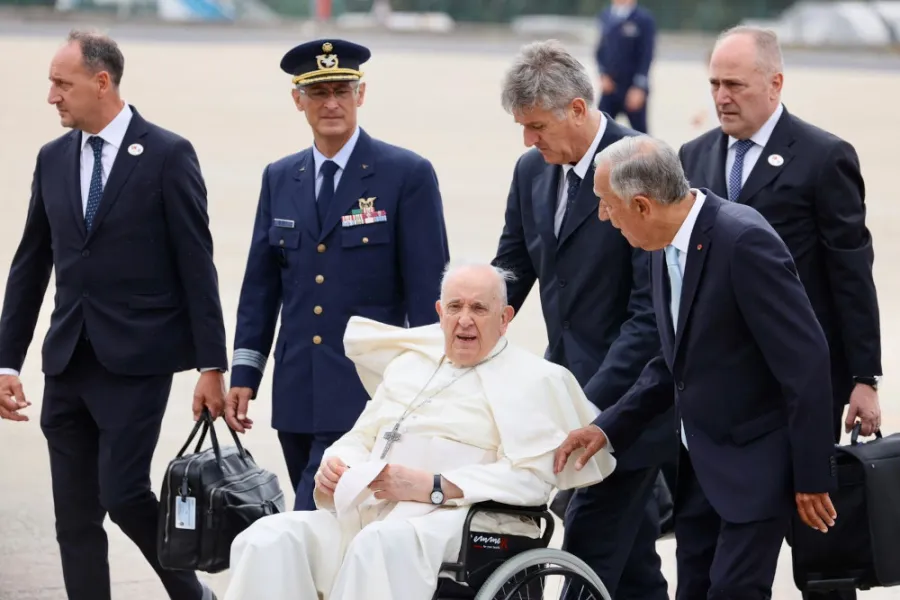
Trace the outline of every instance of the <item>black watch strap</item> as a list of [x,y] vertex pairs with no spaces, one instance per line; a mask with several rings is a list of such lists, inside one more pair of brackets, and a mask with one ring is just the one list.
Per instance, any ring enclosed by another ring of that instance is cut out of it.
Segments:
[[854,383],[867,385],[877,390],[878,386],[878,378],[873,376],[853,376]]

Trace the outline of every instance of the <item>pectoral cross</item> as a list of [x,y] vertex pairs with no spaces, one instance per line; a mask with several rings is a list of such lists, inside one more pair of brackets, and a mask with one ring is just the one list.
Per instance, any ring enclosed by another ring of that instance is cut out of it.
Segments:
[[387,442],[383,451],[380,457],[382,459],[384,459],[392,446],[396,442],[400,440],[401,436],[398,430],[400,425],[399,421],[393,428],[392,430],[384,433],[383,438]]

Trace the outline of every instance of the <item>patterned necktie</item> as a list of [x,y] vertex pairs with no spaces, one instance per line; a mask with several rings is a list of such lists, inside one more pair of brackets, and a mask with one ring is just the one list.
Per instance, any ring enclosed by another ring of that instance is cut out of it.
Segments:
[[101,137],[93,136],[87,139],[93,150],[94,161],[88,193],[87,204],[85,214],[85,220],[86,230],[90,231],[103,193],[102,172],[102,149],[104,141]]
[[733,202],[737,201],[741,191],[742,187],[744,160],[746,153],[754,146],[754,141],[747,139],[738,141],[734,144],[735,152],[735,159],[729,175],[728,188],[728,199]]
[[671,293],[670,302],[670,309],[672,317],[673,327],[673,331],[677,332],[677,328],[681,294],[682,290],[682,275],[679,260],[680,251],[672,245],[668,245],[665,249],[666,260],[670,282]]
[[317,210],[320,228],[322,225],[327,215],[329,206],[334,195],[335,187],[335,182],[334,177],[338,168],[338,164],[331,160],[326,160],[322,165],[320,169],[323,179],[317,200]]
[[567,190],[566,203],[564,212],[557,237],[563,232],[569,214],[578,192],[581,180],[573,168],[570,168],[566,176]]

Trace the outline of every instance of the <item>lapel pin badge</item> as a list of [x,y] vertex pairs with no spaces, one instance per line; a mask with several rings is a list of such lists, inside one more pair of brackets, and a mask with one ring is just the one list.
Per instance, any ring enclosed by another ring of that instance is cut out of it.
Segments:
[[300,167],[299,171],[302,172],[306,171],[305,170],[305,166],[301,167]]
[[142,145],[136,143],[129,146],[128,149],[129,154],[133,156],[137,156],[143,153],[144,149]]
[[367,169],[368,167],[368,165],[366,164],[361,164],[361,168],[363,169]]
[[698,244],[696,248],[698,251],[701,250],[702,250],[702,244]]
[[780,166],[785,162],[782,156],[778,154],[771,154],[768,158],[769,164],[776,167]]

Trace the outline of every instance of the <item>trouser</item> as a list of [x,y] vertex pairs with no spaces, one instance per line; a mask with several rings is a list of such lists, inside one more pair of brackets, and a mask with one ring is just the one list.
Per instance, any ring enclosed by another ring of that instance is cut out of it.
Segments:
[[679,464],[677,490],[675,498],[675,522],[677,577],[676,600],[770,600],[779,555],[784,537],[789,528],[790,512],[783,517],[747,523],[730,523],[721,518],[710,504],[694,472],[688,452],[682,446]]
[[106,514],[133,541],[156,572],[172,600],[199,600],[203,590],[195,574],[189,571],[167,571],[160,566],[157,556],[158,501],[151,488],[150,469],[172,383],[172,375],[133,377],[112,374],[99,363],[88,341],[81,339],[70,363],[62,375],[46,377],[40,423],[48,444],[57,535],[68,600],[111,600],[111,590],[108,560],[108,540],[103,524]]
[[584,560],[598,576],[614,599],[668,600],[668,585],[661,571],[661,560],[656,550],[656,542],[659,536],[659,507],[653,490],[660,469],[653,467],[633,470],[617,470],[606,480],[598,484],[577,490],[572,497],[566,512],[563,549]]
[[605,112],[610,115],[612,119],[616,119],[620,113],[625,113],[628,118],[630,126],[634,130],[645,134],[648,132],[647,119],[647,107],[649,99],[649,94],[645,99],[643,106],[636,111],[630,111],[625,108],[625,100],[629,86],[617,86],[616,90],[611,94],[602,96],[599,105],[599,110]]
[[315,485],[314,476],[319,467],[325,450],[340,438],[344,433],[327,433],[305,434],[284,432],[278,431],[278,437],[281,444],[291,483],[296,495],[293,510],[298,511],[316,510],[313,498],[313,493]]

